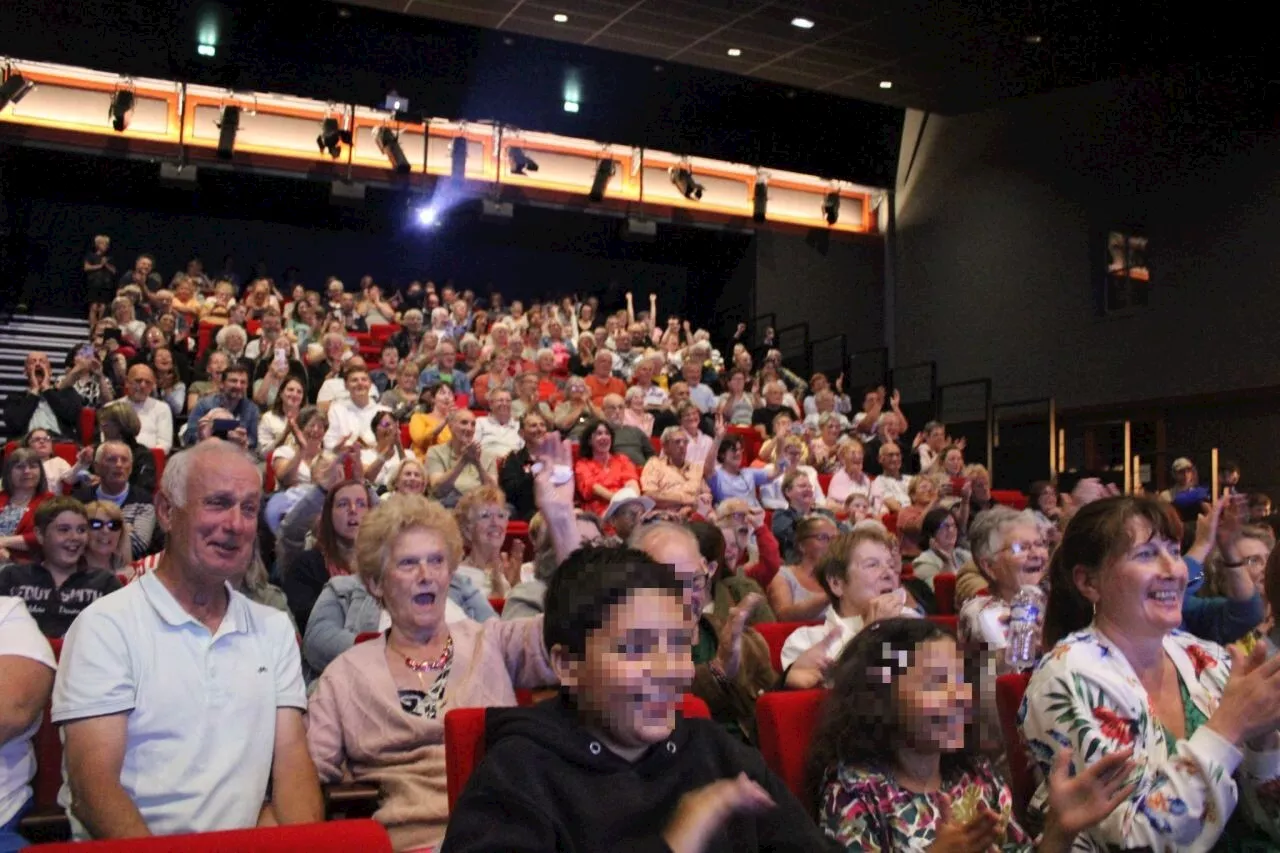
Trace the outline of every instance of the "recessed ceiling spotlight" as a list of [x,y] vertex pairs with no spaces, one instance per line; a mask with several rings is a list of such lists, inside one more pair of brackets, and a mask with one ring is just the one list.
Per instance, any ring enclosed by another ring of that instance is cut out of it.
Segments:
[[1043,40],[1043,37],[1039,34],[1029,34],[1024,39],[1027,44],[1034,45],[1040,44]]
[[568,20],[568,16],[562,13],[558,13],[553,16],[553,20],[557,23],[566,23]]
[[812,29],[815,25],[814,21],[803,17],[796,17],[791,20],[792,26],[802,29]]
[[727,55],[731,57],[737,57],[741,56],[742,52],[739,48],[731,48],[727,50]]
[[881,80],[878,86],[882,89],[891,89],[893,85],[892,81],[886,80]]

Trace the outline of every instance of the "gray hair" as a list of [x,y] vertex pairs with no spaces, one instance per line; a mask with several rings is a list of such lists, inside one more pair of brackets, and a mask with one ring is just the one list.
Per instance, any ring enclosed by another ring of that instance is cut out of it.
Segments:
[[692,545],[695,551],[700,552],[699,543],[694,533],[687,527],[668,521],[659,521],[651,523],[639,525],[633,533],[628,543],[630,547],[648,553],[647,548],[657,537],[670,536],[677,538],[683,538]]
[[416,308],[413,308],[406,311],[402,314],[402,322],[415,318],[422,321],[424,319],[422,311]]
[[174,507],[181,508],[186,506],[188,485],[192,469],[196,462],[203,457],[214,454],[234,454],[257,468],[251,456],[237,445],[217,438],[211,438],[173,455],[166,463],[160,485],[160,490]]
[[247,331],[241,326],[234,324],[226,324],[216,333],[215,342],[218,348],[225,348],[229,338],[233,336],[239,336],[242,341],[247,343],[248,339]]
[[981,562],[999,552],[1004,546],[1005,532],[1014,525],[1021,524],[1038,525],[1031,512],[1021,512],[1005,506],[995,506],[978,514],[971,523],[968,536],[970,547],[975,563],[981,566]]
[[683,428],[677,425],[675,426],[670,426],[663,430],[661,437],[661,441],[665,444],[669,441],[686,434]]
[[131,462],[133,458],[133,453],[131,448],[126,442],[119,440],[108,440],[99,444],[94,455],[94,461],[95,465],[101,462],[110,447],[116,447],[121,448],[128,453]]

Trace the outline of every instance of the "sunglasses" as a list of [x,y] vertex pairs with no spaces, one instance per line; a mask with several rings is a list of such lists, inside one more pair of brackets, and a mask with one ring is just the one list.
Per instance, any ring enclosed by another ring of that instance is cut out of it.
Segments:
[[122,527],[122,521],[118,520],[91,519],[88,524],[91,530],[100,530],[105,528],[111,531],[119,531]]

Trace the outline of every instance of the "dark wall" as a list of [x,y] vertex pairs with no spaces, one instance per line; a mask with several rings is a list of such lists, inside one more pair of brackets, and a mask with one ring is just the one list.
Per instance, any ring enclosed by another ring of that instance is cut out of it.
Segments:
[[[1264,94],[1240,81],[1181,71],[1160,78],[1120,81],[1040,96],[972,115],[949,118],[928,115],[918,145],[914,131],[921,117],[909,115],[899,166],[897,221],[896,357],[899,364],[936,358],[941,382],[992,377],[996,401],[1054,395],[1063,408],[1280,384],[1280,353],[1268,344],[1259,320],[1280,312],[1280,290],[1271,284],[1280,256],[1276,225],[1280,218],[1280,149]],[[1098,317],[1094,297],[1096,236],[1111,227],[1137,225],[1149,236],[1153,287],[1148,310],[1118,319]]]

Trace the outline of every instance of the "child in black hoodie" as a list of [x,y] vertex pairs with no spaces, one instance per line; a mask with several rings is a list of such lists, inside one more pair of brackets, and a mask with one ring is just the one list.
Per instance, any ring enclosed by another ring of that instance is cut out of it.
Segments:
[[552,851],[563,853],[647,853],[748,853],[752,851],[818,851],[834,849],[782,782],[766,767],[760,754],[738,743],[713,721],[682,719],[676,711],[695,674],[691,654],[692,622],[683,603],[684,588],[671,569],[632,549],[595,547],[577,550],[558,569],[546,593],[544,636],[562,683],[561,697],[530,708],[492,708],[486,715],[486,755],[453,811],[441,853]]

